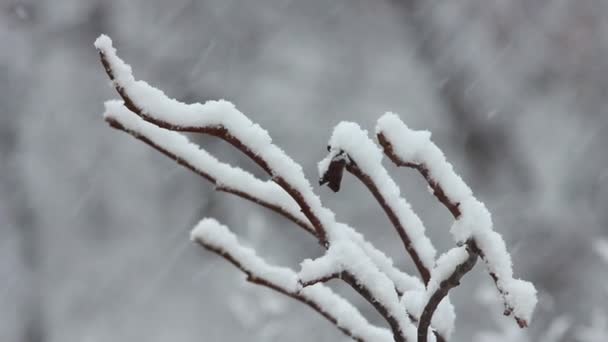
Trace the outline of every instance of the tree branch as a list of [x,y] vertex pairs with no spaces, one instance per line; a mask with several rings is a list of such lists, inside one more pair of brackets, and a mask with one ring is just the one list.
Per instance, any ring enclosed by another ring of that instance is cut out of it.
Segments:
[[460,284],[461,278],[473,268],[476,262],[478,255],[469,248],[469,245],[474,245],[473,240],[467,243],[466,251],[469,256],[462,262],[456,265],[451,273],[444,279],[432,279],[436,282],[439,281],[438,286],[434,286],[433,292],[427,295],[427,302],[420,317],[418,328],[418,342],[427,342],[428,328],[430,327],[433,316],[437,308],[443,299],[448,296],[449,291]]
[[395,212],[386,199],[381,193],[377,185],[370,176],[361,170],[358,166],[356,162],[352,160],[350,156],[346,153],[346,157],[340,157],[332,159],[327,173],[322,176],[319,182],[321,185],[326,184],[335,192],[339,191],[343,170],[345,169],[352,174],[364,184],[372,194],[387,215],[391,223],[397,232],[402,242],[405,249],[412,259],[421,276],[422,280],[426,284],[430,277],[430,271],[424,264],[412,243],[412,241],[402,223]]
[[330,289],[320,284],[303,289],[298,285],[296,273],[286,268],[269,265],[251,249],[241,246],[236,237],[226,227],[211,219],[203,219],[192,232],[192,240],[201,246],[225,259],[247,275],[247,281],[276,291],[306,304],[333,324],[348,337],[360,342],[391,341],[390,333],[384,329],[373,326],[349,303]]
[[320,184],[327,184],[335,193],[339,190],[344,168],[361,181],[369,190],[385,212],[393,226],[399,235],[405,249],[412,259],[426,285],[430,275],[430,270],[433,266],[436,252],[432,243],[425,234],[425,228],[422,222],[412,209],[410,205],[401,194],[399,187],[382,165],[382,152],[359,125],[351,122],[341,122],[334,129],[328,145],[329,155],[319,163]]
[[[185,105],[167,97],[161,91],[133,78],[130,67],[116,56],[109,37],[101,36],[96,42],[103,65],[127,108],[148,122],[168,130],[203,133],[218,137],[226,141],[248,156],[271,176],[273,180],[291,196],[314,228],[318,239],[322,246],[328,249],[330,242],[328,237],[345,236],[340,233],[326,230],[339,227],[332,213],[321,205],[320,200],[312,191],[299,165],[272,143],[268,133],[252,122],[226,101],[210,102],[204,105]],[[381,312],[393,331],[395,341],[400,342],[406,341],[405,329],[387,308],[388,303],[384,303],[370,296],[368,286],[360,279],[351,279],[346,281],[369,302],[376,307],[381,307]],[[143,104],[147,101],[151,102],[153,111],[144,108]],[[202,112],[210,115],[201,117]],[[160,107],[160,112],[152,113]],[[361,254],[363,258],[368,258],[366,254]]]
[[[474,197],[471,190],[455,172],[441,151],[430,139],[430,133],[410,130],[395,114],[388,113],[379,119],[376,129],[378,141],[383,148],[385,154],[395,165],[417,169],[427,181],[435,196],[452,214],[456,220],[452,230],[454,236],[459,238],[466,237],[469,241],[470,252],[478,255],[483,259],[494,282],[503,300],[505,308],[504,315],[513,315],[518,325],[523,328],[527,326],[537,300],[535,287],[530,283],[512,277],[511,258],[501,237],[493,230],[490,212]],[[492,250],[491,254],[484,253],[484,249]],[[405,146],[408,142],[412,146]]]
[[[255,192],[251,191],[252,183],[257,183],[257,188],[273,188],[274,183],[270,182],[264,182],[250,175],[249,183],[250,187],[238,186],[243,183],[225,184],[225,178],[221,181],[206,168],[197,167],[191,159],[183,156],[179,156],[173,152],[169,151],[170,146],[165,145],[156,139],[154,134],[146,135],[144,132],[136,130],[135,127],[127,127],[125,123],[112,116],[107,116],[106,120],[111,127],[127,133],[150,146],[181,165],[215,185],[215,190],[235,195],[271,210],[296,224],[314,236],[316,233],[314,229],[306,220],[306,219],[293,210],[286,209],[284,202],[278,201],[273,196],[263,195],[275,192],[271,189]],[[162,129],[150,124],[149,129],[161,130]]]

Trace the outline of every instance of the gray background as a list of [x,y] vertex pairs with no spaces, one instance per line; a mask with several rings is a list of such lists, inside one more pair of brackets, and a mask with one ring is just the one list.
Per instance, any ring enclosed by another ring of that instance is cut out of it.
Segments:
[[[134,67],[136,75],[186,103],[226,97],[270,132],[275,142],[302,164],[308,177],[316,184],[316,162],[323,157],[332,126],[342,120],[356,121],[369,130],[384,111],[396,111],[411,127],[432,130],[434,140],[493,213],[497,231],[503,234],[513,257],[516,275],[535,282],[541,297],[531,329],[520,333],[511,320],[500,318],[501,306],[483,296],[491,282],[480,266],[451,294],[458,316],[454,341],[538,341],[556,325],[569,328],[561,341],[572,341],[605,308],[608,268],[593,250],[593,242],[608,236],[608,38],[608,2],[601,0],[462,0],[454,1],[390,0],[264,0],[252,1],[218,0],[198,1],[88,0],[18,1],[0,0],[0,340],[25,342],[118,341],[336,341],[344,338],[334,327],[298,303],[245,283],[242,275],[216,256],[189,243],[188,231],[203,216],[212,216],[227,224],[272,262],[296,267],[301,260],[322,253],[312,239],[291,224],[238,199],[212,191],[209,184],[129,136],[111,129],[102,121],[103,100],[115,97],[91,43],[101,32],[111,35],[121,55]],[[317,192],[341,220],[351,223],[408,270],[413,270],[387,220],[369,194],[350,176],[338,195],[320,187]],[[412,171],[395,169],[387,164],[441,252],[452,246],[449,214],[429,195],[421,178]],[[209,138],[197,138],[199,143],[222,159],[261,173],[228,145]],[[354,301],[372,321],[382,324],[370,307],[340,284],[331,285]],[[494,331],[493,337],[479,335],[484,331]]]

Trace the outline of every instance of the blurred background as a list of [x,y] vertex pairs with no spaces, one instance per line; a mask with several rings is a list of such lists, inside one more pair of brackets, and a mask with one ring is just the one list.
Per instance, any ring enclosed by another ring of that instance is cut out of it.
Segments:
[[[223,98],[233,101],[244,113],[270,131],[275,142],[302,164],[309,179],[316,185],[316,164],[325,154],[325,146],[334,125],[343,120],[356,121],[370,131],[384,111],[396,111],[411,128],[431,130],[436,143],[493,214],[496,230],[503,234],[513,257],[515,275],[534,282],[539,291],[539,305],[529,330],[519,330],[513,320],[501,317],[502,308],[488,275],[480,264],[451,295],[458,316],[453,341],[605,341],[608,331],[604,310],[608,301],[608,209],[608,2],[603,0],[469,0],[447,1],[399,0],[256,0],[151,0],[0,0],[0,341],[36,342],[111,341],[335,341],[345,339],[331,324],[301,304],[245,282],[243,275],[223,260],[189,242],[188,232],[201,217],[212,216],[229,226],[271,262],[297,268],[301,259],[321,255],[318,245],[300,229],[262,209],[211,189],[208,183],[134,139],[110,128],[102,121],[103,101],[115,97],[92,43],[101,32],[111,36],[122,57],[134,67],[135,74],[181,101],[194,102]],[[337,195],[323,187],[317,190],[327,206],[335,210],[339,219],[355,226],[406,270],[414,270],[391,226],[375,201],[353,177],[348,177]],[[385,163],[422,219],[440,252],[454,246],[449,232],[450,216],[429,194],[421,177],[413,171],[395,168]],[[261,174],[233,148],[217,140],[197,137],[197,142],[219,158]],[[383,324],[368,305],[339,283],[332,283],[373,321]]]

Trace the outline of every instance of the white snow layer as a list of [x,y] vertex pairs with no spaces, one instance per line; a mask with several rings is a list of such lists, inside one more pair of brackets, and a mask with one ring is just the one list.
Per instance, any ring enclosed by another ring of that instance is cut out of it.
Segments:
[[256,278],[261,279],[289,294],[300,296],[304,299],[314,304],[337,321],[337,325],[351,332],[356,336],[368,341],[388,342],[393,341],[391,333],[386,329],[371,325],[352,304],[322,284],[317,284],[302,288],[299,284],[297,274],[289,268],[269,265],[251,248],[241,245],[236,236],[225,226],[210,218],[205,218],[198,223],[191,233],[191,240],[199,242],[229,256],[239,263],[245,272],[249,273]]
[[505,304],[512,309],[515,316],[529,322],[537,302],[536,290],[532,284],[526,281],[513,278],[512,262],[504,241],[500,235],[494,231],[491,215],[483,203],[477,200],[473,195],[472,191],[454,170],[452,165],[447,161],[442,151],[430,140],[431,134],[427,131],[415,131],[406,126],[395,113],[386,113],[377,121],[376,134],[382,133],[391,144],[394,152],[403,161],[426,166],[432,179],[440,185],[449,199],[454,203],[458,203],[461,214],[450,228],[456,242],[463,242],[473,237],[483,253],[484,260],[489,271],[497,276],[497,286],[503,293]]

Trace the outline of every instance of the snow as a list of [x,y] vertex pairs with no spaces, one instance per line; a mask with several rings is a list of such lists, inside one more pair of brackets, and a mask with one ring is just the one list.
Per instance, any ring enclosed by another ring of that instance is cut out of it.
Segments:
[[382,165],[383,154],[379,147],[370,139],[366,131],[362,130],[356,123],[348,122],[341,122],[335,127],[329,142],[330,152],[319,164],[319,171],[321,176],[326,172],[331,160],[339,156],[342,152],[346,152],[350,161],[354,162],[364,174],[369,176],[390,208],[396,215],[407,236],[411,241],[413,248],[425,267],[429,269],[433,268],[436,252],[434,246],[425,234],[425,228],[419,217],[415,214],[410,205],[401,195],[400,189]]
[[214,219],[206,218],[198,223],[191,233],[191,239],[211,248],[218,253],[228,255],[241,265],[243,271],[250,274],[254,277],[263,280],[289,294],[299,296],[315,305],[337,321],[337,325],[368,341],[388,342],[393,341],[391,333],[386,329],[377,327],[370,324],[353,305],[327,287],[321,284],[316,284],[303,288],[299,285],[297,274],[292,270],[288,268],[269,265],[251,248],[245,247],[240,243],[235,235],[226,227]]
[[512,262],[504,241],[500,235],[494,231],[491,216],[486,206],[474,197],[472,191],[454,170],[452,165],[447,161],[442,151],[430,140],[431,134],[426,131],[415,131],[406,126],[395,113],[386,113],[377,122],[376,133],[384,135],[391,144],[394,152],[402,161],[418,165],[424,165],[428,170],[432,179],[441,187],[452,203],[458,203],[461,214],[456,220],[450,230],[456,242],[461,243],[471,238],[475,240],[478,246],[483,253],[483,258],[489,271],[497,277],[497,286],[502,293],[506,306],[512,310],[515,316],[529,322],[537,302],[536,291],[531,283],[518,279],[513,279]]
[[340,224],[350,240],[357,244],[363,251],[373,262],[380,271],[387,275],[393,282],[397,290],[402,293],[410,290],[419,289],[424,289],[424,285],[421,280],[402,271],[395,267],[391,258],[375,247],[363,237],[363,235],[357,232],[351,227],[344,224]]
[[310,259],[306,259],[301,262],[301,269],[298,275],[299,278],[302,283],[311,283],[319,281],[324,278],[331,277],[340,273],[343,269],[336,259],[328,253],[314,260]]

